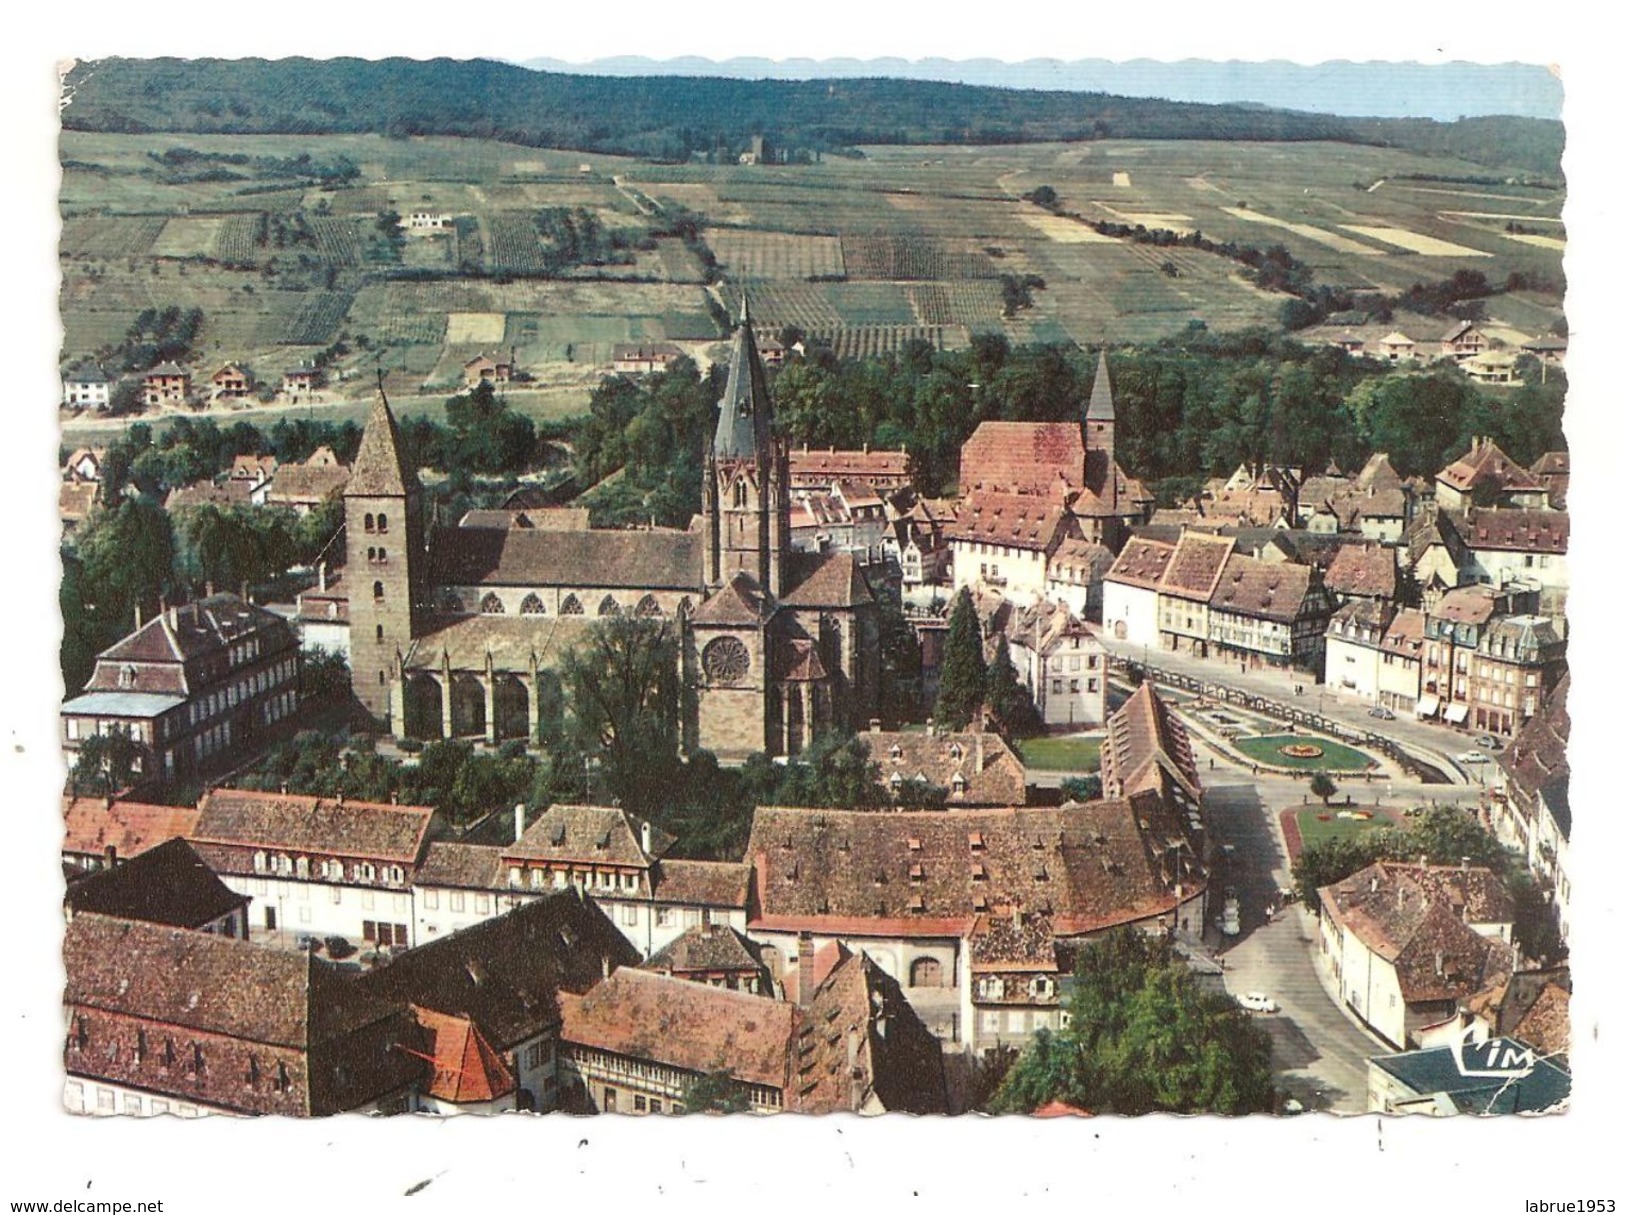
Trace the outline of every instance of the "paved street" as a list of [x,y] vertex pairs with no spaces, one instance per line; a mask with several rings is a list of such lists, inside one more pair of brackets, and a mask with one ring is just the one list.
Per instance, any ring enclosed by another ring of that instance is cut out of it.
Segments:
[[[1461,765],[1450,762],[1474,745],[1475,732],[1465,732],[1442,724],[1420,721],[1402,714],[1390,722],[1369,716],[1370,702],[1332,688],[1309,683],[1303,673],[1269,670],[1245,670],[1234,660],[1196,658],[1189,653],[1148,650],[1101,637],[1106,648],[1114,657],[1139,662],[1255,695],[1267,696],[1284,704],[1294,704],[1360,732],[1375,732],[1401,745],[1421,759],[1436,763],[1442,757],[1447,775],[1475,784],[1491,775],[1484,765]],[[1303,696],[1296,696],[1293,688],[1304,685]]]

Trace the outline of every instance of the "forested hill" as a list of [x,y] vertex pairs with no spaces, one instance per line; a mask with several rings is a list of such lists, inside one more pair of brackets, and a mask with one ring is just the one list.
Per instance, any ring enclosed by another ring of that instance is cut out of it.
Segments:
[[66,129],[111,132],[443,134],[665,159],[685,159],[691,152],[740,148],[756,134],[791,152],[828,152],[866,143],[991,143],[1104,138],[1330,140],[1409,146],[1413,130],[1429,151],[1467,154],[1487,164],[1552,175],[1559,171],[1561,124],[1530,119],[1479,119],[1476,135],[1501,130],[1514,138],[1471,138],[1455,149],[1448,135],[1458,125],[1406,120],[1365,121],[1249,106],[1208,105],[1087,93],[1007,89],[896,79],[802,81],[683,77],[600,77],[542,72],[486,60],[114,59],[80,62],[64,82],[70,101],[61,114]]

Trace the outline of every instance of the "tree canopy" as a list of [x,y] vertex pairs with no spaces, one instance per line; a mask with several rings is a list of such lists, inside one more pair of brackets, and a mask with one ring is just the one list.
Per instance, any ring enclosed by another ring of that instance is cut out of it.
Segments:
[[1270,1111],[1274,1100],[1269,1037],[1230,997],[1202,990],[1190,969],[1173,955],[1169,941],[1122,927],[1086,945],[1078,955],[1073,992],[1068,1002],[1070,1024],[1058,1031],[1040,1030],[1008,1072],[989,1104],[994,1113],[1028,1113],[1046,1102],[1059,1101],[1096,1113],[1139,1114],[1156,1112],[1241,1114]]
[[968,590],[961,589],[954,599],[940,667],[939,688],[935,712],[937,721],[951,729],[963,729],[981,710],[987,698],[987,672],[980,627]]

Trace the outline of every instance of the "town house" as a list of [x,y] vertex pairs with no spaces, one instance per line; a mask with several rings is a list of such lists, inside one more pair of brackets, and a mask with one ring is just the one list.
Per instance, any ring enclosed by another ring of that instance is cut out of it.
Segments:
[[212,789],[199,802],[199,819],[190,840],[201,856],[232,890],[252,897],[255,930],[347,938],[402,950],[413,945],[412,885],[435,816],[432,808],[233,789]]
[[1570,525],[1567,511],[1493,508],[1472,510],[1451,520],[1469,556],[1461,574],[1462,581],[1480,581],[1499,587],[1515,581],[1540,587],[1540,610],[1560,614],[1564,611],[1570,583],[1567,558]]
[[1395,613],[1383,634],[1379,649],[1380,659],[1377,676],[1377,698],[1379,704],[1395,712],[1408,714],[1416,712],[1421,691],[1422,656],[1426,643],[1426,617],[1420,610],[1406,608]]
[[1510,940],[1513,903],[1506,889],[1492,872],[1482,867],[1378,862],[1320,891],[1319,946],[1335,977],[1339,999],[1363,1023],[1396,1048],[1405,1049],[1428,1027],[1453,1019],[1471,998],[1513,973],[1515,956]]
[[1114,552],[1102,544],[1077,538],[1069,538],[1062,542],[1050,559],[1046,573],[1045,594],[1050,601],[1064,606],[1080,620],[1102,621],[1104,578],[1115,562]]
[[440,842],[431,844],[413,885],[418,941],[438,938],[552,892],[575,888],[591,896],[642,958],[661,950],[685,930],[709,921],[739,929],[745,927],[750,873],[747,864],[665,859],[675,840],[651,824],[633,819],[617,807],[555,804],[521,830],[521,809],[515,809],[516,831],[512,844],[492,845]]
[[125,733],[141,746],[136,768],[140,777],[168,783],[242,763],[275,737],[278,727],[298,710],[299,647],[292,629],[277,615],[230,594],[217,594],[185,606],[169,607],[101,654],[84,690],[61,705],[62,742],[70,754],[96,734]]
[[229,890],[185,840],[175,837],[131,858],[70,880],[64,902],[68,920],[86,913],[139,921],[244,940],[249,938],[248,896]]
[[1468,686],[1469,722],[1471,728],[1509,737],[1536,712],[1566,672],[1566,639],[1563,619],[1523,614],[1493,617],[1484,628],[1475,654],[1471,658],[1471,676]]
[[859,737],[868,749],[870,763],[878,766],[878,781],[893,794],[912,781],[945,791],[948,806],[1010,806],[1026,804],[1027,796],[1026,770],[1021,760],[998,733],[978,728],[957,733],[934,727],[924,732],[888,732],[875,727]]
[[727,1073],[726,1084],[752,1113],[944,1113],[948,1107],[941,1046],[921,1024],[895,982],[864,955],[833,946],[806,966],[818,979],[790,1003],[647,971],[622,969],[582,996],[561,994],[564,1074],[573,1082],[574,1108],[581,1112],[619,1112],[648,1115],[682,1113],[690,1087],[700,1079]]
[[642,964],[641,969],[715,987],[769,996],[776,994],[773,978],[761,961],[759,948],[737,929],[712,922],[708,918],[699,925],[688,929]]
[[1548,890],[1564,939],[1568,938],[1570,887],[1568,875],[1568,844],[1571,822],[1567,749],[1570,725],[1567,707],[1568,679],[1566,673],[1542,705],[1521,725],[1509,745],[1495,756],[1501,777],[1492,808],[1492,822],[1500,842],[1516,849]]
[[230,401],[239,400],[247,396],[254,386],[253,375],[240,364],[228,363],[217,370],[211,377],[212,394],[215,400]]
[[1160,648],[1172,651],[1186,649],[1199,657],[1207,657],[1211,635],[1209,606],[1235,546],[1235,538],[1213,536],[1187,531],[1179,537],[1158,588],[1158,623]]
[[194,829],[199,814],[195,807],[177,807],[136,802],[117,798],[81,796],[69,793],[62,798],[64,825],[62,860],[69,870],[87,873],[114,866],[176,837],[188,837]]
[[1474,436],[1468,452],[1438,472],[1435,482],[1435,500],[1440,510],[1463,511],[1472,506],[1483,507],[1505,506],[1517,508],[1543,510],[1550,507],[1548,490],[1542,481],[1507,455],[1492,438]]
[[1059,603],[1041,602],[1010,614],[1004,628],[1012,663],[1046,726],[1098,726],[1107,719],[1107,662],[1105,650],[1092,628]]
[[1332,615],[1326,633],[1325,681],[1328,686],[1351,693],[1374,704],[1381,700],[1381,676],[1384,656],[1383,641],[1394,612],[1391,606],[1379,600],[1356,599],[1347,603]]
[[64,932],[65,1106],[70,1113],[135,1116],[223,1114],[310,1117],[349,1112],[390,1113],[408,1109],[423,1066],[414,1054],[428,1044],[407,1007],[373,998],[334,965],[301,951],[273,949],[218,935],[88,913],[75,914]]
[[561,1095],[560,1039],[561,1009],[567,1000],[638,961],[637,954],[589,897],[578,889],[545,894],[499,916],[427,942],[356,978],[356,988],[381,1004],[409,1007],[434,1040],[419,1057],[431,1064],[432,1079],[415,1090],[414,1108],[434,1113],[493,1112],[516,1109],[543,1112],[559,1107]]
[[92,408],[105,411],[110,405],[112,382],[105,372],[93,363],[81,363],[63,375],[63,405],[69,408]]
[[1248,666],[1292,667],[1320,674],[1323,668],[1326,627],[1336,603],[1324,586],[1323,576],[1318,567],[1263,561],[1233,552],[1227,558],[1213,587],[1208,604],[1209,639],[1221,655],[1239,656]]
[[1143,647],[1160,646],[1160,621],[1158,590],[1175,550],[1175,545],[1135,536],[1128,541],[1105,577],[1102,590],[1102,620],[1109,636],[1116,640]]
[[852,482],[866,485],[883,494],[909,488],[912,484],[914,461],[905,448],[897,451],[865,448],[859,450],[813,449],[805,446],[789,449],[791,491],[829,491],[836,482]]

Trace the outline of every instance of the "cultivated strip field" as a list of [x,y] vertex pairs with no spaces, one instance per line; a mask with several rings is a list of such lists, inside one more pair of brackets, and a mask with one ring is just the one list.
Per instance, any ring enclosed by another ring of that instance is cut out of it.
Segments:
[[1373,246],[1364,244],[1321,228],[1306,224],[1288,222],[1255,211],[1239,208],[1227,207],[1222,209],[1225,213],[1243,221],[1280,228],[1338,251],[1366,256],[1385,256],[1384,251]]
[[1381,226],[1342,224],[1341,227],[1372,239],[1385,242],[1424,256],[1437,257],[1490,257],[1492,254],[1401,228]]

